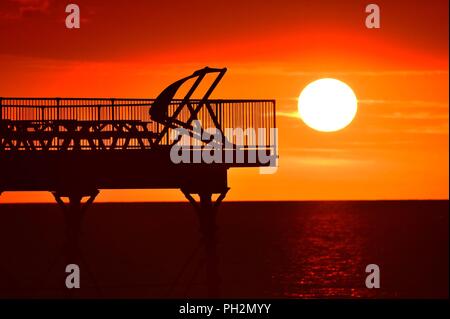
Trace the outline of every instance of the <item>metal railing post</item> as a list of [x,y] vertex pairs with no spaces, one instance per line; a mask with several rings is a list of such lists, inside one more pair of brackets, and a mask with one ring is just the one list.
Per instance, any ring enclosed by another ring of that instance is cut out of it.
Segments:
[[111,120],[113,121],[115,120],[114,111],[114,98],[111,98]]
[[61,120],[60,119],[60,98],[56,98],[56,99],[57,104],[56,102],[57,109],[57,121]]

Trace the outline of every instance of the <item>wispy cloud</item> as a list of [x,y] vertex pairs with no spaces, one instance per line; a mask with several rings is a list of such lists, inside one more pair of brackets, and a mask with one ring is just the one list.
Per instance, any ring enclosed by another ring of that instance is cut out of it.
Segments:
[[365,129],[367,132],[377,134],[400,134],[398,133],[416,135],[420,134],[421,135],[449,135],[449,127],[447,123],[442,125],[432,125],[434,126],[426,125],[422,125],[414,127],[405,128],[401,127],[397,128],[377,127],[369,127]]
[[[434,119],[437,120],[445,120],[449,119],[448,112],[444,112],[449,108],[449,104],[445,102],[418,100],[358,100],[359,105],[392,105],[406,107],[421,107],[441,109],[443,112],[402,112],[398,111],[392,112],[366,113],[372,117],[395,119],[414,119],[421,120],[419,119],[430,120]],[[297,111],[277,111],[277,116],[281,117],[298,119],[299,115]]]
[[382,76],[430,76],[449,75],[449,69],[435,69],[429,70],[423,69],[413,70],[415,69],[393,70],[361,70],[339,71],[313,71],[291,70],[281,67],[271,67],[263,68],[255,66],[247,67],[243,66],[234,70],[235,73],[246,74],[256,74],[282,76],[303,76],[307,77],[316,76],[324,77],[329,76],[367,76],[371,77]]
[[448,102],[431,101],[421,100],[393,100],[373,99],[361,99],[357,101],[359,104],[370,105],[384,105],[388,104],[391,105],[396,104],[394,105],[409,106],[433,107],[442,108],[448,108],[449,106]]
[[10,0],[13,2],[17,3],[19,6],[19,10],[23,15],[23,13],[32,12],[47,12],[49,8],[50,4],[50,0]]
[[402,112],[393,112],[393,113],[372,115],[370,116],[375,116],[381,118],[394,119],[415,120],[448,120],[449,117],[447,113],[438,114],[434,114],[429,112],[412,112],[408,113]]
[[369,165],[375,162],[373,159],[364,159],[350,158],[323,156],[308,156],[292,155],[287,156],[283,156],[280,160],[280,166],[281,168],[284,162],[287,165],[298,165],[306,167],[341,167],[345,166],[350,167],[355,167],[355,165]]
[[325,147],[327,146],[319,147],[288,147],[283,148],[283,152],[295,156],[310,157],[335,156],[339,156],[341,157],[347,155],[351,152],[351,147],[340,147],[342,148],[334,147]]
[[2,3],[6,5],[9,1],[10,5],[2,8],[0,12],[0,20],[17,20],[31,14],[45,14],[49,12],[51,3],[51,0],[7,0],[7,3]]
[[276,113],[277,116],[291,118],[299,119],[299,115],[297,111],[290,112],[278,111]]
[[417,128],[405,129],[404,131],[405,133],[414,134],[422,134],[441,135],[449,135],[449,127],[447,126],[438,126],[434,127],[429,127]]
[[320,72],[286,71],[285,74],[292,76],[308,76],[317,75],[324,76],[328,75],[343,76],[396,76],[423,76],[446,75],[450,74],[448,70],[383,70],[379,71],[342,71]]
[[[449,106],[448,102],[420,100],[385,100],[369,99],[367,100],[358,100],[359,105],[372,106],[389,106],[390,110],[384,108],[382,111],[366,113],[368,115],[372,117],[405,120],[448,120],[449,117],[448,112]],[[395,106],[395,110],[392,110],[392,106]]]

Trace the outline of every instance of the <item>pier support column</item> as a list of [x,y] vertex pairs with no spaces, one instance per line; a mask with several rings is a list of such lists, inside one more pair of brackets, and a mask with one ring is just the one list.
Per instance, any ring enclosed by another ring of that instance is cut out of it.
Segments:
[[[220,287],[221,281],[218,269],[217,238],[217,226],[216,221],[217,211],[219,206],[225,197],[229,189],[230,188],[225,189],[214,202],[212,198],[213,193],[208,191],[203,191],[196,193],[192,193],[182,189],[183,193],[196,210],[200,226],[200,232],[205,246],[206,262],[206,273],[208,296],[212,298],[216,298],[220,297]],[[198,203],[192,195],[193,194],[198,194],[199,199]]]
[[[52,193],[61,208],[64,215],[66,230],[66,239],[64,247],[66,261],[66,264],[75,264],[80,265],[81,261],[81,256],[79,246],[79,239],[81,232],[82,222],[84,215],[95,199],[99,192],[97,189],[96,191],[81,193],[83,192],[68,192],[70,193],[52,192]],[[86,202],[82,204],[82,199],[86,197],[88,198]],[[63,197],[68,199],[67,203],[63,201]]]

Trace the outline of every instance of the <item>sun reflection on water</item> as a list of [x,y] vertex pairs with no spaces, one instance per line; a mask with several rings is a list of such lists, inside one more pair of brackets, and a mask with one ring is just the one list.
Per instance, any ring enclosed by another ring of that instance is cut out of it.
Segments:
[[291,267],[281,274],[279,279],[285,282],[286,289],[284,295],[285,297],[302,298],[308,298],[337,297],[341,298],[352,297],[370,297],[374,292],[365,287],[365,266],[361,258],[364,245],[364,238],[360,226],[358,215],[342,211],[342,207],[333,208],[329,206],[323,207],[314,207],[306,214],[301,214],[297,222],[301,223],[301,230],[298,237],[289,239],[291,262]]

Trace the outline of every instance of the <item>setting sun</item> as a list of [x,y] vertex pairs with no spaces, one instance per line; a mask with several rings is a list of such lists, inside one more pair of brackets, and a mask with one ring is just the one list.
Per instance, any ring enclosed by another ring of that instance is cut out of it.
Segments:
[[305,87],[301,93],[298,100],[298,109],[300,118],[310,127],[316,130],[324,132],[332,132],[340,130],[344,128],[351,123],[355,116],[357,111],[357,99],[352,89],[346,84],[339,80],[328,78],[324,78],[312,82]]

